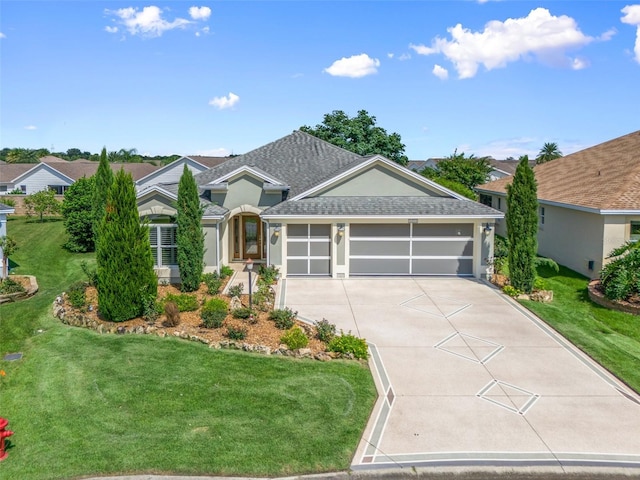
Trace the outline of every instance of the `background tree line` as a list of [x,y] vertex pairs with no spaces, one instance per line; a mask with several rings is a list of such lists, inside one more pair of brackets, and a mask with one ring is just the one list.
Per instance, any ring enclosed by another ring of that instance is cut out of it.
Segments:
[[[75,148],[71,148],[63,152],[53,152],[45,148],[36,149],[16,148],[4,148],[0,150],[0,160],[9,163],[39,163],[40,159],[47,156],[54,156],[69,161],[74,161],[80,159],[84,159],[97,162],[100,161],[100,153],[93,153]],[[111,163],[140,163],[147,162],[156,165],[165,165],[181,157],[180,155],[158,156],[150,156],[140,155],[136,148],[127,149],[123,148],[119,150],[107,152],[107,160]]]

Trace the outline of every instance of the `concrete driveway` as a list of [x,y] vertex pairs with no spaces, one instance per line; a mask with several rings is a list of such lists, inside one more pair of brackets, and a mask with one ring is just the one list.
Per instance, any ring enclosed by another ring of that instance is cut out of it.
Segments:
[[544,466],[549,471],[565,471],[574,467],[599,466],[640,468],[640,398],[530,313],[489,285],[472,278],[404,278],[336,279],[291,278],[281,281],[278,302],[298,311],[301,318],[308,320],[327,319],[342,329],[366,338],[371,348],[371,365],[379,393],[378,400],[353,460],[352,470],[418,466]]

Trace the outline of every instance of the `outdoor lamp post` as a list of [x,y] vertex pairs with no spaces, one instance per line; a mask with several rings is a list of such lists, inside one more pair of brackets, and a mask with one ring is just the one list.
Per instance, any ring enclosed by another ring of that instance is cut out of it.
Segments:
[[250,257],[246,262],[246,267],[248,272],[249,280],[248,293],[249,291],[249,309],[251,312],[252,308],[252,277],[253,261]]

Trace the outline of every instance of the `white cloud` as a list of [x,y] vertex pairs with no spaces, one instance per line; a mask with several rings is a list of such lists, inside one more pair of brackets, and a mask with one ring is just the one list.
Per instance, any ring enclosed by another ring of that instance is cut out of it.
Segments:
[[31,130],[29,131],[36,130],[37,130],[37,127],[33,125],[29,125],[24,127],[25,130]]
[[432,72],[435,76],[442,80],[444,80],[448,79],[448,70],[444,68],[437,64],[435,64],[433,69]]
[[380,65],[380,60],[371,58],[365,53],[359,55],[355,55],[348,58],[344,57],[336,61],[329,67],[323,70],[333,76],[340,76],[354,78],[358,78],[377,73],[377,69]]
[[633,25],[637,27],[636,32],[636,39],[634,48],[635,56],[635,60],[640,64],[640,5],[628,5],[621,10],[624,15],[621,19],[622,22],[628,24]]
[[398,58],[398,60],[403,61],[405,61],[411,59],[411,54],[407,53],[402,53]]
[[584,58],[580,57],[572,58],[571,67],[574,70],[581,70],[588,67],[590,64],[588,60]]
[[237,104],[240,99],[240,97],[231,92],[227,95],[229,96],[215,97],[209,101],[209,105],[213,106],[221,110],[224,109],[230,108]]
[[183,18],[175,18],[172,22],[162,18],[163,12],[158,6],[148,6],[140,10],[133,7],[124,8],[116,10],[106,10],[106,13],[117,17],[117,21],[126,28],[130,35],[139,35],[145,37],[159,37],[166,31],[172,30],[177,28],[183,29],[193,22]]
[[198,150],[194,155],[202,156],[223,157],[229,156],[229,155],[233,152],[229,150],[221,147],[221,148],[208,149],[204,150]]
[[600,41],[609,41],[616,33],[617,35],[617,31],[615,28],[611,28],[596,38]]
[[211,13],[211,8],[204,6],[200,7],[193,6],[189,8],[189,14],[193,20],[206,20],[210,17]]
[[119,27],[111,26],[106,26],[105,29],[106,32],[111,33],[117,33],[119,29],[117,28]]
[[0,32],[0,39],[2,39],[6,38],[6,35],[4,33]]
[[471,78],[475,76],[481,63],[488,70],[504,67],[510,62],[533,57],[544,63],[554,65],[571,66],[573,60],[564,54],[568,50],[581,48],[595,39],[582,33],[573,18],[563,15],[554,17],[546,8],[536,8],[525,17],[512,19],[508,19],[503,22],[495,20],[487,23],[482,32],[473,32],[459,24],[446,30],[451,34],[451,40],[436,37],[430,46],[410,44],[410,48],[422,55],[441,53],[452,62],[460,78]]
[[195,33],[196,36],[199,37],[202,35],[208,35],[210,32],[210,27],[207,26],[203,28]]
[[392,59],[394,57],[394,53],[387,53],[387,57],[390,59]]

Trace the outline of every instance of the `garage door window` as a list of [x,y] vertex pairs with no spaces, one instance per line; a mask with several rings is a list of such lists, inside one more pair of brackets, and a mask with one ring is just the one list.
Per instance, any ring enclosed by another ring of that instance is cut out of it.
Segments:
[[325,276],[330,274],[331,253],[331,243],[330,239],[331,225],[323,225],[305,224],[303,225],[288,225],[287,230],[287,269],[288,275],[321,275]]

